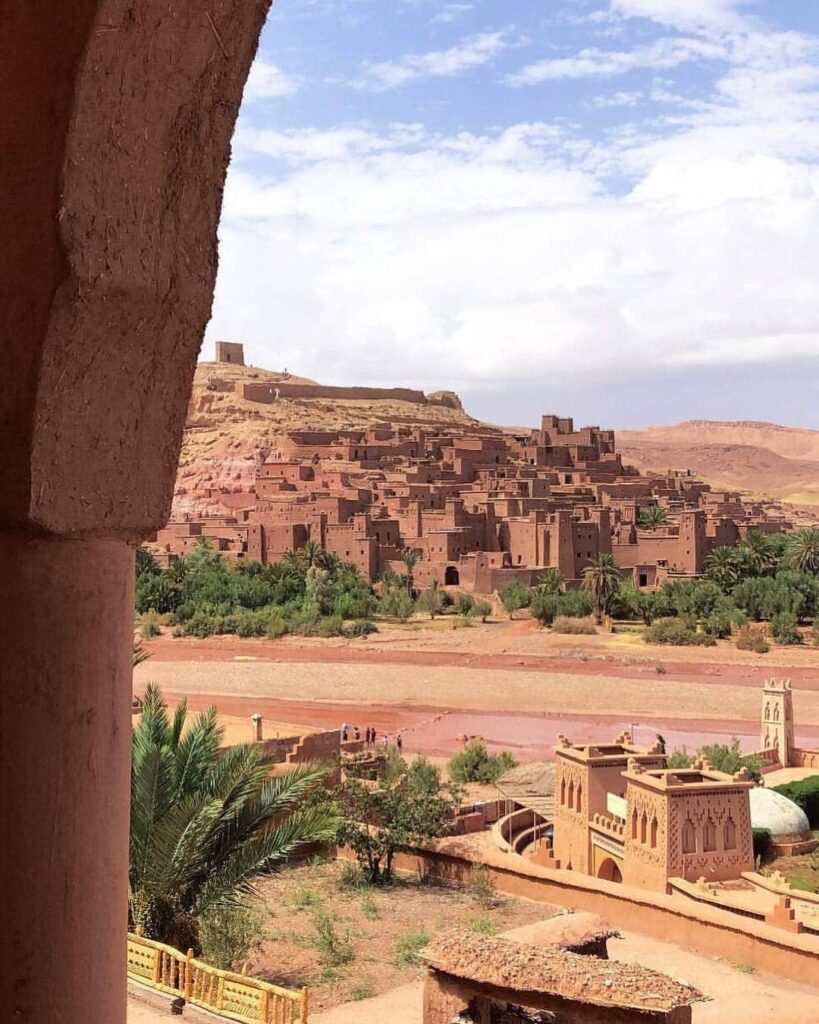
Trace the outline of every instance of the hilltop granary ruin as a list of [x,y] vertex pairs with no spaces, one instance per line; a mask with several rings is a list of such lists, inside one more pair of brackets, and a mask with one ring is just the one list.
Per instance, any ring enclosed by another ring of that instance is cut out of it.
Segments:
[[[544,414],[539,430],[509,432],[482,426],[427,426],[387,422],[362,430],[290,430],[280,438],[278,447],[258,459],[252,492],[210,493],[213,500],[234,514],[194,517],[170,523],[155,536],[154,550],[164,565],[185,553],[204,536],[227,557],[273,562],[310,540],[356,566],[373,582],[387,571],[404,572],[402,553],[408,548],[419,556],[413,575],[418,588],[436,582],[485,594],[500,589],[516,578],[530,586],[546,568],[555,568],[571,586],[598,553],[609,553],[638,588],[654,588],[666,580],[695,577],[703,572],[707,555],[714,547],[735,544],[751,528],[773,533],[791,524],[736,493],[717,491],[683,471],[649,477],[624,464],[616,449],[614,431],[591,427],[575,429],[572,419]],[[441,404],[452,400],[403,389],[335,388],[283,380],[276,383],[244,383],[243,398],[266,404],[290,399],[379,400]],[[665,523],[650,529],[640,526],[640,510],[654,504],[665,510]],[[219,343],[218,357],[235,365],[245,364],[241,345]]]

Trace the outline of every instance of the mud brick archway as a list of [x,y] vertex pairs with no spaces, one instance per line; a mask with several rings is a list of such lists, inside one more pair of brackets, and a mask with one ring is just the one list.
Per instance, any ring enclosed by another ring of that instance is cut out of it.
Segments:
[[125,953],[133,544],[166,521],[192,374],[210,309],[216,268],[216,232],[234,122],[270,0],[0,0],[0,127],[4,153],[0,168],[3,238],[0,272],[3,378],[0,394],[0,825],[0,1021],[18,1024],[123,1024],[125,1017]]

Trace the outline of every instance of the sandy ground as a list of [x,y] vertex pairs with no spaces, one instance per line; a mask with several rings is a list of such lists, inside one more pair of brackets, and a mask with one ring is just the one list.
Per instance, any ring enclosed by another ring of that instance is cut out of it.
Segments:
[[797,743],[819,746],[819,649],[776,649],[767,656],[751,655],[727,644],[704,650],[650,648],[632,634],[570,638],[535,629],[531,622],[516,621],[458,630],[437,627],[390,627],[365,641],[305,641],[294,637],[274,642],[221,638],[199,641],[162,638],[144,645],[153,655],[134,672],[137,691],[149,680],[159,682],[170,697],[189,695],[194,708],[214,700],[221,712],[243,718],[257,712],[272,720],[333,729],[345,721],[393,735],[401,731],[407,751],[443,756],[458,748],[464,736],[483,735],[491,747],[511,749],[521,760],[549,756],[559,732],[580,743],[635,726],[637,742],[652,742],[659,731],[671,748],[725,740],[737,734],[747,750],[759,745],[760,686],[768,674],[793,678]]

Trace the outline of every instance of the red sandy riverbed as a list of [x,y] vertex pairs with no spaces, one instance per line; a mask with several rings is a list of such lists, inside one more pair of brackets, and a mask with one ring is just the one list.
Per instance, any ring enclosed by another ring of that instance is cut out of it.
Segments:
[[171,698],[186,695],[195,709],[214,702],[223,714],[243,717],[259,711],[267,720],[321,728],[338,727],[342,722],[375,727],[380,735],[402,733],[405,749],[444,757],[460,747],[464,736],[482,735],[492,749],[510,749],[522,760],[549,756],[560,732],[577,742],[610,738],[633,725],[638,742],[651,743],[660,732],[670,748],[726,741],[736,735],[746,750],[759,745],[759,691],[766,676],[790,677],[796,691],[797,741],[815,747],[819,736],[819,650],[775,648],[765,657],[739,652],[728,642],[709,649],[649,648],[637,635],[564,636],[537,629],[531,622],[513,621],[455,630],[427,623],[408,627],[381,626],[378,634],[362,640],[313,640],[289,636],[275,641],[218,637],[201,640],[160,637],[144,643],[152,658],[135,671],[135,688],[154,678]]

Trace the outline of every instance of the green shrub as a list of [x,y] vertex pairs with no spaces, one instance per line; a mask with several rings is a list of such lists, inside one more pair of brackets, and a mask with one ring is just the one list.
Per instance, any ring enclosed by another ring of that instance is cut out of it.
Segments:
[[368,883],[363,872],[358,865],[350,861],[344,861],[341,866],[339,873],[337,884],[339,889],[344,892],[359,891],[368,887]]
[[677,618],[663,618],[655,621],[645,629],[643,636],[646,643],[661,645],[694,646],[713,646],[715,642],[714,638],[703,632],[698,632],[695,626],[688,620]]
[[191,617],[184,622],[184,635],[200,638],[206,638],[216,633],[214,616],[204,611],[195,611]]
[[765,828],[753,828],[752,832],[753,852],[755,860],[759,857],[763,862],[769,859],[772,848],[772,835],[770,830]]
[[597,631],[593,618],[574,618],[563,615],[556,617],[552,625],[553,631],[557,633],[579,635],[594,635]]
[[803,642],[802,637],[797,628],[798,622],[796,615],[788,611],[782,611],[774,615],[771,619],[771,634],[777,643],[783,645],[798,645]]
[[361,909],[364,916],[369,920],[376,920],[379,916],[378,908],[373,897],[370,893],[365,893],[361,900]]
[[262,914],[250,903],[243,903],[236,906],[208,910],[200,919],[200,937],[203,958],[221,970],[230,970],[237,962],[245,959],[253,948],[258,946],[265,938]]
[[381,595],[378,601],[378,613],[385,617],[404,621],[411,616],[415,607],[413,600],[404,589],[391,589]]
[[333,967],[338,967],[349,963],[355,958],[355,951],[349,930],[342,933],[338,931],[334,918],[324,910],[318,909],[313,912],[313,923],[315,934],[310,943],[319,953],[324,964]]
[[394,947],[393,960],[396,966],[417,966],[420,962],[420,954],[430,941],[430,936],[422,932],[406,932],[396,940]]
[[366,620],[375,612],[377,605],[376,597],[368,590],[362,589],[342,593],[336,597],[333,607],[333,613],[345,620],[355,619]]
[[754,780],[758,782],[762,777],[761,773],[762,763],[759,757],[753,754],[743,755],[741,752],[738,738],[734,737],[730,745],[722,744],[716,744],[704,745],[699,751],[699,755],[707,758],[716,770],[732,775],[743,767],[747,769]]
[[485,909],[490,909],[496,906],[498,901],[495,885],[493,879],[485,865],[478,864],[473,866],[469,881],[469,889],[470,895],[477,904]]
[[319,620],[316,626],[314,635],[321,638],[327,638],[339,636],[343,635],[343,623],[341,618],[336,615],[331,616],[322,616]]
[[467,628],[471,628],[475,625],[471,615],[458,615],[453,624],[453,628],[458,629]]
[[455,602],[455,609],[457,614],[461,616],[468,616],[473,614],[475,606],[475,599],[469,594],[460,593]]
[[819,829],[819,774],[803,779],[774,787],[775,791],[780,793],[792,800],[804,811],[808,818],[812,829]]
[[492,918],[487,915],[482,915],[471,920],[469,924],[470,930],[485,935],[494,935],[498,932],[498,927]]
[[369,981],[363,981],[355,984],[350,991],[350,1001],[360,1001],[371,998],[373,994],[372,986]]
[[506,772],[515,767],[517,763],[510,753],[504,751],[496,755],[490,755],[484,742],[478,738],[468,742],[463,751],[456,755],[449,761],[448,770],[451,780],[461,783],[475,782],[486,783],[494,783]]
[[287,623],[283,614],[278,608],[272,610],[268,618],[265,633],[267,638],[273,640],[285,635],[288,631]]
[[161,635],[161,630],[155,621],[144,621],[141,627],[140,632],[143,638],[147,639]]
[[476,600],[473,607],[473,613],[478,617],[480,617],[482,622],[486,622],[487,618],[492,614],[492,606],[489,602],[482,600]]
[[545,589],[537,589],[532,596],[530,604],[530,613],[542,626],[550,626],[558,617],[580,619],[589,617],[593,610],[593,602],[588,593],[584,591],[575,590],[564,592]]
[[531,591],[519,580],[515,580],[500,592],[500,599],[505,609],[509,614],[510,620],[516,611],[529,606],[531,598]]
[[416,603],[416,608],[418,611],[427,612],[433,620],[438,615],[442,613],[447,605],[448,595],[439,589],[437,585],[433,584],[424,591],[419,597]]
[[355,638],[372,634],[378,632],[378,628],[372,621],[364,619],[355,621],[343,628],[342,632],[345,637],[350,638]]

